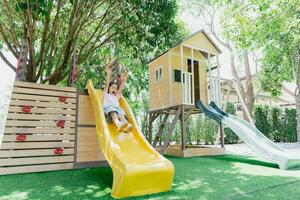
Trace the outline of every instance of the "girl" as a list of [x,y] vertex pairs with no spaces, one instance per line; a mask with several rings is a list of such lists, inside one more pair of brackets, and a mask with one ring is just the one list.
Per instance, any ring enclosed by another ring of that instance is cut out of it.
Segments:
[[109,82],[112,72],[111,68],[106,68],[107,77],[106,80],[106,85],[103,92],[103,99],[104,97],[103,105],[104,111],[112,120],[117,127],[119,132],[130,132],[133,128],[131,124],[128,123],[125,117],[125,113],[119,104],[119,100],[122,94],[122,90],[124,89],[125,83],[128,77],[128,71],[127,71],[123,73],[122,74],[120,78],[120,85],[118,85],[116,81],[113,81]]

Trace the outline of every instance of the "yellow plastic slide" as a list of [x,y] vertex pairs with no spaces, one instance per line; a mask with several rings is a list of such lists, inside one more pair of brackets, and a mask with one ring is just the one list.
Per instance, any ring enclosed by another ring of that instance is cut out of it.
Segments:
[[129,122],[134,126],[133,131],[129,133],[118,132],[114,124],[106,121],[102,105],[102,91],[94,89],[92,81],[88,80],[87,87],[94,110],[97,133],[101,149],[113,171],[113,183],[111,196],[115,198],[119,198],[163,192],[170,190],[174,175],[174,167],[172,163],[157,152],[147,141],[140,130],[134,118],[134,115],[124,97],[121,97],[120,101],[120,105],[125,112]]

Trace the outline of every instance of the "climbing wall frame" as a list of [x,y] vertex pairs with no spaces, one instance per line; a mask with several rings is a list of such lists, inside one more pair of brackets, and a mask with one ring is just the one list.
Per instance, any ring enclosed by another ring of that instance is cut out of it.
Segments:
[[76,125],[77,117],[76,113],[78,100],[76,88],[29,83],[16,81],[14,87],[11,99],[7,120],[3,137],[3,141],[0,148],[0,174],[12,174],[30,172],[48,171],[74,168],[75,154],[75,149]]

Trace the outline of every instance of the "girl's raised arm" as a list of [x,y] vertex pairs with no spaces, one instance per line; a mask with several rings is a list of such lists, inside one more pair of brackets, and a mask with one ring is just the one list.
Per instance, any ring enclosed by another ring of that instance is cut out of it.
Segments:
[[110,67],[106,67],[105,71],[106,69],[106,84],[104,90],[103,89],[103,94],[107,93],[108,91],[109,83],[111,75],[112,72]]
[[128,71],[127,70],[123,73],[122,74],[120,78],[120,84],[118,92],[118,93],[119,98],[122,94],[122,92],[125,86],[125,84],[128,78]]

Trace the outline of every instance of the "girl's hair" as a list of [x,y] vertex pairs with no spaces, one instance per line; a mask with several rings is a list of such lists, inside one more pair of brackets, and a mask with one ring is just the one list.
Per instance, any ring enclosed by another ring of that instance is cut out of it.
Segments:
[[110,83],[109,81],[109,85],[108,88],[115,84],[119,90],[119,87],[117,83],[115,82],[117,81],[111,81]]

